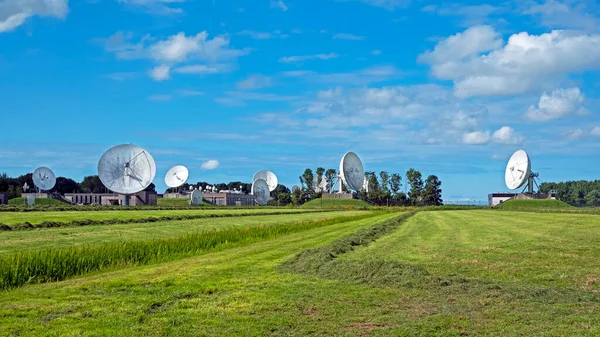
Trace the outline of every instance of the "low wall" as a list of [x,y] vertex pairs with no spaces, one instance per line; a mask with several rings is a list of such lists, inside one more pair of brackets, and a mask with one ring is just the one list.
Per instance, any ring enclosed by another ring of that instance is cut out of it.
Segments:
[[343,199],[353,199],[353,194],[349,193],[323,193],[322,196],[322,198]]

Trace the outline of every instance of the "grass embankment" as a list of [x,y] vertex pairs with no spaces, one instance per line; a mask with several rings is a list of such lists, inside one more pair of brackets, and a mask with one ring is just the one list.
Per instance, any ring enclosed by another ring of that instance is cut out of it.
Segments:
[[91,245],[138,240],[144,240],[175,237],[207,230],[266,225],[286,225],[313,220],[318,221],[326,219],[349,217],[366,214],[368,211],[339,211],[337,212],[303,213],[257,216],[248,216],[232,218],[228,217],[177,221],[134,223],[105,226],[92,226],[57,228],[50,228],[41,230],[23,231],[10,231],[0,232],[0,254],[16,253],[20,251],[62,247],[69,247],[86,244]]
[[576,208],[560,200],[546,199],[520,200],[515,199],[513,200],[509,200],[494,207],[498,209],[513,211],[526,211],[545,210],[549,210],[553,211],[558,210],[572,210]]
[[362,200],[354,199],[345,199],[323,198],[319,198],[310,201],[306,203],[301,206],[302,208],[317,209],[368,209],[372,207],[371,205],[366,202]]
[[[136,241],[122,241],[93,245],[82,245],[71,247],[53,248],[41,250],[33,250],[4,255],[0,256],[0,289],[4,289],[21,286],[25,284],[50,282],[63,280],[69,277],[83,274],[116,266],[125,266],[145,264],[151,262],[167,260],[182,256],[196,254],[216,249],[222,249],[264,240],[278,236],[302,231],[317,227],[331,225],[349,220],[346,216],[332,219],[313,220],[284,225],[256,226],[199,232],[178,237]],[[373,212],[355,216],[354,220],[373,217]]]
[[[157,205],[160,206],[182,207],[190,206],[189,201],[190,203],[190,199],[186,198],[158,198],[157,201]],[[201,205],[198,206],[203,207],[207,207],[216,206],[212,204],[205,201],[203,201]]]
[[0,212],[0,224],[10,225],[21,224],[27,222],[31,224],[39,224],[45,222],[67,222],[91,220],[96,222],[100,221],[113,219],[131,221],[141,219],[169,217],[202,216],[236,216],[248,214],[252,215],[255,214],[273,214],[306,212],[310,210],[294,209],[272,209],[252,208],[250,209],[217,209],[175,210],[148,210],[120,211],[116,210],[79,212],[75,211],[53,212]]
[[297,275],[277,273],[274,268],[281,261],[304,249],[324,244],[396,215],[383,214],[367,219],[342,222],[333,226],[320,227],[245,246],[164,263],[93,274],[60,282],[28,286],[0,293],[0,335],[18,334],[22,336],[65,335],[189,336],[207,336],[224,335],[237,336],[282,335],[357,335],[373,328],[378,318],[386,308],[380,305],[397,302],[398,297],[392,298],[389,290],[307,278]]
[[[54,206],[64,206],[69,205],[68,203],[64,201],[51,198],[36,198],[35,201],[35,205]],[[27,201],[26,198],[22,197],[16,197],[18,198],[13,198],[8,200],[8,205],[14,206],[19,205],[27,205]]]

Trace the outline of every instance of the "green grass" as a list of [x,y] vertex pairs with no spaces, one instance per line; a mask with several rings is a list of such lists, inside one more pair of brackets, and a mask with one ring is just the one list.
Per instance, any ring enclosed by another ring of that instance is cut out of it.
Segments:
[[[592,215],[534,213],[485,210],[420,212],[388,234],[372,243],[364,233],[388,233],[389,226],[380,226],[398,214],[385,213],[372,218],[319,227],[252,244],[163,263],[94,273],[60,282],[27,286],[0,293],[0,335],[43,336],[67,335],[192,336],[472,336],[600,336],[600,268],[597,263],[600,253],[597,243],[600,238],[600,217]],[[323,277],[299,273],[280,273],[277,267],[304,251],[325,246],[342,248],[331,261],[335,264],[352,268],[330,270],[335,272]]]
[[284,214],[276,215],[215,218],[175,221],[120,224],[105,226],[90,226],[40,229],[29,231],[10,231],[0,232],[0,255],[28,250],[43,249],[87,244],[91,245],[118,242],[164,238],[170,238],[196,232],[217,229],[266,225],[283,225],[312,220],[318,220],[348,217],[366,214],[366,211],[339,211],[335,212]]
[[229,215],[252,214],[277,213],[294,213],[306,211],[299,209],[287,209],[283,208],[277,209],[273,209],[251,208],[252,209],[196,209],[174,210],[130,210],[126,211],[112,210],[104,210],[80,212],[76,211],[48,212],[0,212],[0,224],[12,225],[27,222],[34,224],[45,222],[65,222],[87,220],[109,220],[114,219],[127,220],[142,219],[152,217],[157,217],[195,215]]
[[560,200],[546,199],[520,200],[513,199],[515,200],[509,200],[494,207],[503,210],[519,210],[532,211],[537,209],[548,210],[553,210],[574,209],[574,207]]
[[[62,206],[67,205],[69,204],[63,201],[51,198],[36,198],[35,200],[35,204],[38,205],[58,206]],[[8,200],[8,205],[27,205],[27,203],[26,198],[20,197],[16,197],[18,198],[13,198]]]
[[345,199],[323,198],[319,198],[310,201],[301,206],[303,208],[318,209],[368,209],[372,207],[372,206],[364,201],[356,199]]
[[[189,203],[190,199],[186,198],[160,198],[158,199],[157,200],[157,206],[162,206],[185,207],[190,206]],[[203,202],[200,206],[200,207],[205,206],[215,206],[205,201],[203,201]]]

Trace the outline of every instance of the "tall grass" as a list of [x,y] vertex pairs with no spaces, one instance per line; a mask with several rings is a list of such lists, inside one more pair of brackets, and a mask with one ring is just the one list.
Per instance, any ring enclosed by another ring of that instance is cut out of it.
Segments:
[[0,257],[0,289],[6,289],[21,286],[26,284],[59,281],[70,277],[104,269],[108,267],[138,265],[156,261],[162,261],[170,259],[176,256],[195,254],[201,252],[265,240],[278,236],[343,222],[356,220],[372,217],[378,213],[316,221],[308,221],[287,225],[281,225],[259,226],[200,232],[169,239],[158,239],[138,241],[129,241],[108,243],[97,245],[87,245],[63,248],[53,248],[35,251],[21,252]]

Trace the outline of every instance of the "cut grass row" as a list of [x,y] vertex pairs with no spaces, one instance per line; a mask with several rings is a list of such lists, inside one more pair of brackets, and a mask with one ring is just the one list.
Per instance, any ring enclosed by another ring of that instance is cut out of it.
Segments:
[[28,213],[0,212],[0,224],[9,225],[7,226],[25,223],[38,224],[45,222],[66,222],[91,220],[95,221],[116,220],[129,220],[149,218],[196,216],[229,216],[269,214],[274,214],[308,212],[315,210],[289,209],[282,208],[278,209],[271,209],[253,208],[251,209],[206,209],[184,210],[132,210],[126,211],[104,210],[100,210],[84,212],[70,211],[42,212]]
[[364,214],[349,218],[345,217],[318,221],[309,221],[286,225],[259,226],[200,232],[173,238],[138,241],[125,241],[94,245],[85,245],[69,247],[27,251],[0,256],[0,289],[4,289],[21,286],[25,284],[59,281],[71,276],[80,275],[94,271],[116,266],[123,266],[144,264],[155,261],[163,261],[178,256],[182,256],[264,240],[278,236],[306,230],[322,226],[327,226],[346,221],[373,217],[374,214]]
[[265,225],[285,225],[300,222],[356,216],[366,214],[368,211],[338,211],[336,212],[304,213],[258,216],[250,216],[231,218],[211,218],[191,220],[125,224],[106,226],[92,226],[57,228],[40,230],[0,232],[0,254],[14,253],[19,251],[72,246],[86,244],[100,244],[104,243],[137,240],[145,240],[157,238],[170,238],[206,230]]

